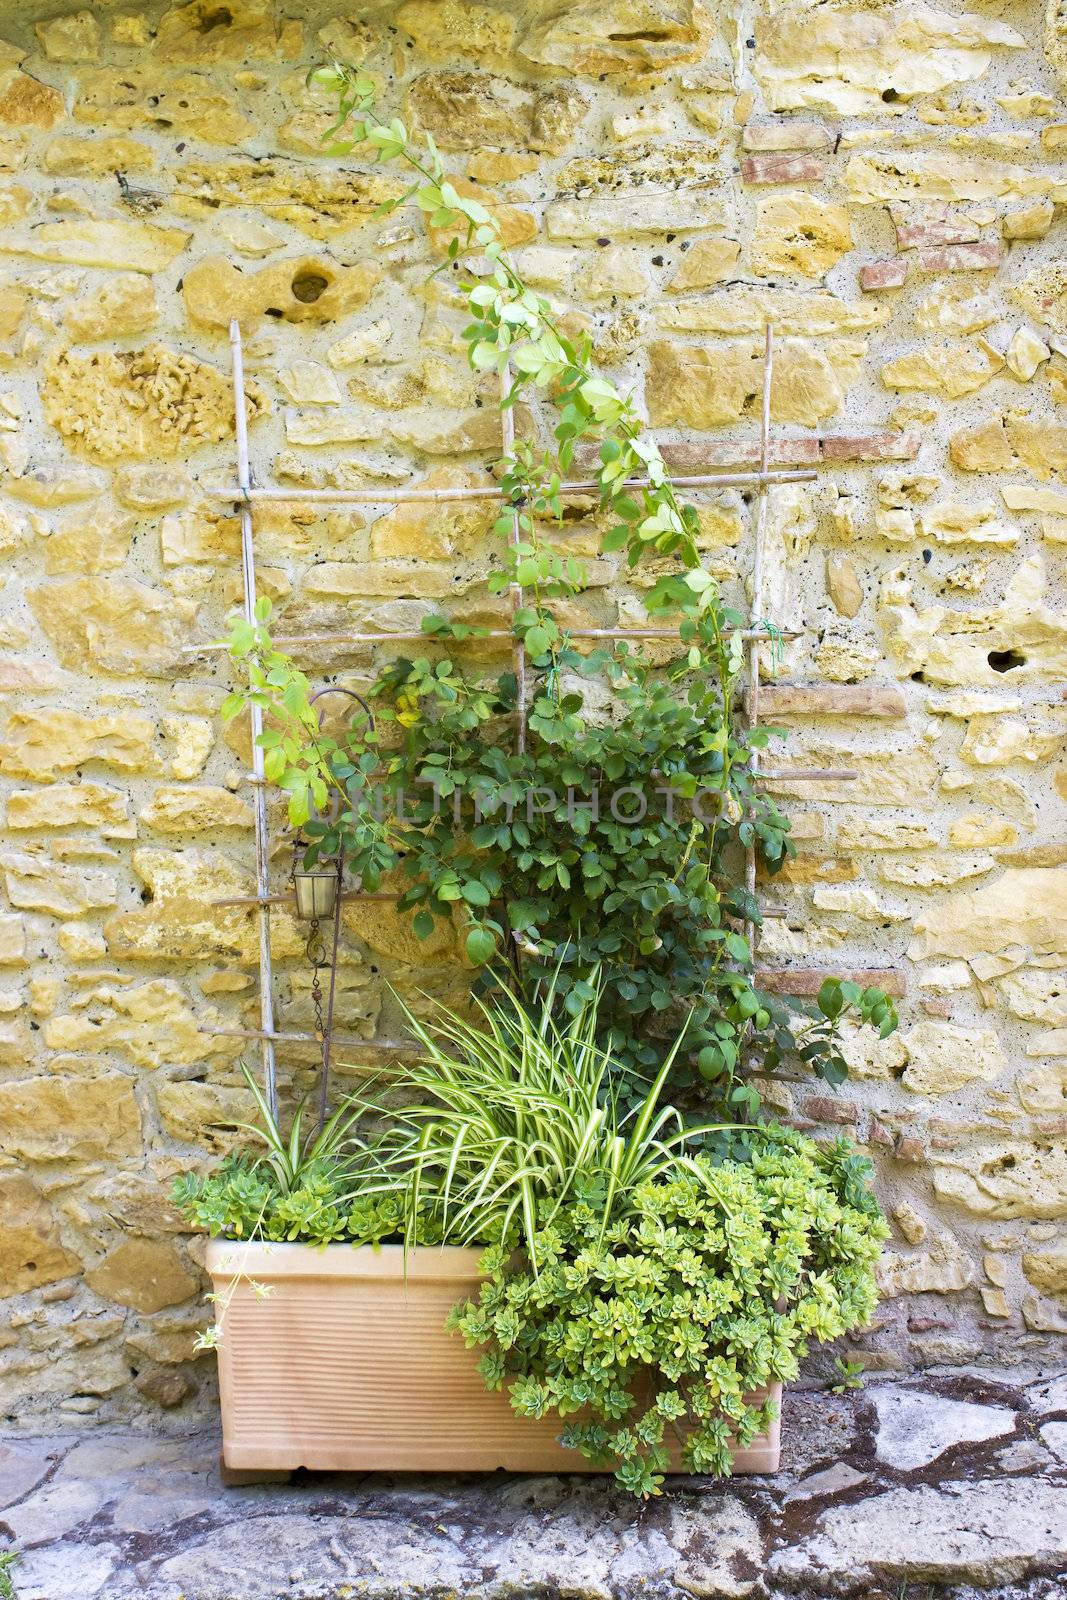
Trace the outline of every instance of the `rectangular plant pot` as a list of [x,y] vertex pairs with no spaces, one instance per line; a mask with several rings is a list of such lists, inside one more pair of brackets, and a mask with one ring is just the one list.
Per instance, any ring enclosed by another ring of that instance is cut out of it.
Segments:
[[[214,1239],[207,1248],[207,1268],[222,1299],[223,1336],[218,1350],[225,1465],[230,1469],[411,1470],[558,1472],[593,1472],[578,1452],[559,1444],[559,1417],[532,1420],[515,1415],[506,1392],[487,1392],[476,1369],[477,1356],[443,1326],[451,1306],[478,1294],[480,1250],[456,1247],[420,1248],[404,1258],[402,1246],[317,1248],[291,1244],[245,1244]],[[779,1461],[779,1421],[733,1458],[736,1473],[775,1472]],[[780,1384],[750,1397],[758,1404],[768,1391],[780,1401]],[[684,1471],[677,1453],[671,1471]],[[256,1292],[256,1284],[270,1288],[265,1298]]]

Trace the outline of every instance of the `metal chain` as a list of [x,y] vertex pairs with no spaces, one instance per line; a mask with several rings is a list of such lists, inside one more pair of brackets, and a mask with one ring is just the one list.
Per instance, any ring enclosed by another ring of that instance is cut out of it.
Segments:
[[306,946],[306,955],[312,970],[311,997],[314,1009],[316,1035],[321,1039],[325,1038],[326,1026],[323,1008],[323,993],[320,981],[320,973],[328,969],[330,962],[327,954],[325,942],[318,919],[311,919]]

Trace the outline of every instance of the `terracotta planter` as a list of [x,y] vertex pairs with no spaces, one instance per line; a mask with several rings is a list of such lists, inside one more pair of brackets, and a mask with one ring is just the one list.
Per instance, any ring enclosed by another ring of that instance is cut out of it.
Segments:
[[[445,1331],[445,1318],[454,1303],[477,1295],[479,1250],[453,1247],[419,1249],[408,1256],[406,1278],[402,1247],[251,1245],[215,1240],[208,1245],[207,1264],[217,1293],[227,1298],[223,1338],[218,1349],[225,1464],[230,1469],[410,1470],[563,1472],[592,1471],[577,1452],[558,1444],[559,1419],[536,1421],[515,1416],[506,1393],[488,1393],[476,1369],[477,1354],[466,1349],[461,1338]],[[735,1472],[776,1472],[779,1458],[778,1421],[767,1433],[734,1456]],[[271,1287],[268,1297],[257,1297],[253,1282]]]

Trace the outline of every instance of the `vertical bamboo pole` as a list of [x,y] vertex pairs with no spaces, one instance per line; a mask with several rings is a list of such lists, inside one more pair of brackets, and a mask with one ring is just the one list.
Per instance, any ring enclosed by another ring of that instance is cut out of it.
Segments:
[[[773,327],[769,322],[766,329],[762,380],[760,482],[758,492],[753,561],[752,595],[750,615],[752,630],[760,629],[763,610],[764,561],[767,509],[767,488],[765,478],[769,465],[771,396],[774,348]],[[759,666],[760,640],[751,637],[748,644],[749,699],[748,718],[751,727],[758,723],[760,687]],[[756,893],[756,847],[754,841],[746,849],[746,889],[752,897]],[[758,749],[751,749],[748,767],[754,780],[759,771],[760,753]],[[746,923],[746,933],[750,946],[754,945],[756,926],[751,920]]]
[[[527,716],[526,654],[524,643],[517,640],[515,646],[515,664],[517,687],[518,741],[518,754],[524,754],[526,749]],[[513,456],[515,437],[514,413],[512,406],[501,406],[503,455],[507,457]],[[513,549],[521,542],[520,511],[516,506],[512,508],[510,542]],[[510,392],[512,376],[510,364],[505,364],[500,376],[501,398],[502,402]],[[525,604],[523,587],[514,583],[511,589],[513,614]]]
[[[264,1093],[273,1116],[278,1115],[277,1080],[274,1040],[273,988],[270,931],[269,839],[263,751],[258,741],[262,730],[262,710],[256,705],[250,706],[250,725],[252,740],[252,766],[258,908],[261,1059]],[[249,625],[255,621],[256,589],[252,504],[247,494],[251,487],[242,340],[237,318],[230,325],[238,482],[243,497],[239,507],[241,538],[244,616]]]

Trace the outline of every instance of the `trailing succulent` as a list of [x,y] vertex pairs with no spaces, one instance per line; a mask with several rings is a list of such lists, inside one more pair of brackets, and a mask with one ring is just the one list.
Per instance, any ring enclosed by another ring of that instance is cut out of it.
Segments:
[[563,1440],[596,1465],[612,1465],[621,1484],[638,1496],[658,1494],[672,1440],[679,1440],[683,1465],[695,1473],[727,1474],[733,1444],[746,1445],[769,1425],[774,1406],[760,1393],[770,1382],[793,1379],[811,1341],[825,1342],[868,1320],[878,1299],[873,1269],[888,1229],[867,1187],[868,1163],[842,1141],[825,1151],[795,1132],[769,1127],[748,1134],[747,1161],[717,1164],[698,1154],[691,1169],[643,1184],[605,1228],[596,1205],[576,1196],[535,1234],[536,1268],[513,1236],[487,1250],[482,1262],[489,1276],[477,1301],[455,1309],[451,1324],[471,1346],[484,1346],[479,1368],[489,1388],[508,1386],[514,1411],[533,1418],[556,1412],[564,1421]]

